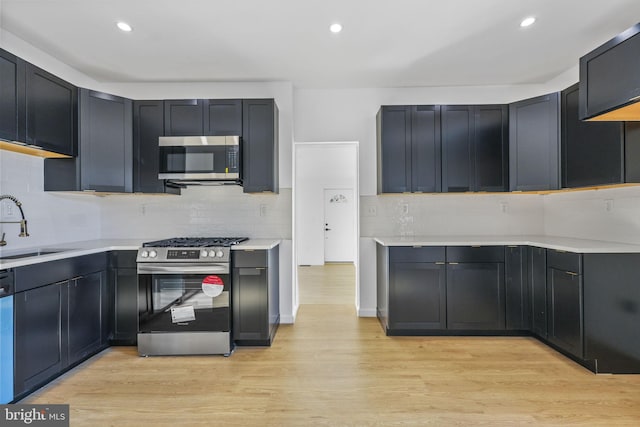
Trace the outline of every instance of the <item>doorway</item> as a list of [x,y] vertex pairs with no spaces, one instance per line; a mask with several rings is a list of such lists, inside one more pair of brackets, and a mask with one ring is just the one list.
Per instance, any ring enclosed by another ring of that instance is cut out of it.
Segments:
[[[358,251],[359,235],[358,142],[325,142],[323,143],[294,143],[293,220],[294,259],[296,268],[294,283],[294,314],[298,310],[300,303],[300,282],[304,281],[314,287],[316,301],[333,301],[337,303],[358,305]],[[333,285],[349,287],[348,292],[337,292]],[[346,281],[346,285],[336,285]]]

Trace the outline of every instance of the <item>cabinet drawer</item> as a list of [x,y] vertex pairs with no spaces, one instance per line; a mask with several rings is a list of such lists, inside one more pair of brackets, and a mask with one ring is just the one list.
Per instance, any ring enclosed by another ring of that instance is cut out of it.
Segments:
[[78,276],[85,275],[98,271],[103,270],[107,267],[107,257],[105,252],[86,255],[41,263],[18,267],[14,270],[15,278],[15,292],[19,292],[70,279]]
[[389,247],[389,258],[390,262],[445,262],[445,247]]
[[547,267],[582,274],[582,254],[552,250],[547,250]]
[[254,251],[233,251],[233,267],[268,267],[267,250],[256,250]]
[[446,256],[447,262],[467,262],[471,263],[478,262],[504,262],[504,246],[452,246],[446,248]]

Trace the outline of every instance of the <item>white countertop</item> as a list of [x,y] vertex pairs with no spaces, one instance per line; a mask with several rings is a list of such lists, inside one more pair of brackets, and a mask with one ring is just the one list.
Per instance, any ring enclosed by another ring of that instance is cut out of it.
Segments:
[[[50,261],[115,250],[138,250],[147,239],[101,239],[67,243],[56,245],[36,247],[37,248],[24,248],[17,250],[12,250],[5,248],[0,252],[0,257],[5,256],[22,253],[34,252],[40,250],[61,250],[59,252],[15,259],[4,260],[0,260],[0,269],[8,269],[38,263]],[[268,250],[280,244],[281,239],[251,239],[233,247],[234,250]]]
[[532,246],[578,253],[631,253],[640,252],[640,245],[594,240],[547,236],[528,235],[510,236],[500,235],[502,236],[434,236],[374,237],[376,242],[384,246],[471,246],[482,245],[486,246],[493,245],[501,246],[518,245]]

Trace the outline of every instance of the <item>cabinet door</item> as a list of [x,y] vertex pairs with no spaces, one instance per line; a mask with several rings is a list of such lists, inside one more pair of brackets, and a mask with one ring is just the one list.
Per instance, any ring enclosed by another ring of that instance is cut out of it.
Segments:
[[31,64],[26,63],[26,135],[25,142],[42,147],[47,150],[69,155],[75,156],[77,152],[77,88],[69,83]]
[[144,193],[165,193],[165,186],[163,180],[158,180],[159,166],[159,137],[164,135],[164,101],[133,101],[133,191]]
[[100,348],[102,343],[102,298],[104,282],[104,272],[98,272],[75,279],[68,283],[68,344],[69,364],[73,364],[92,354]]
[[114,271],[114,289],[113,328],[113,340],[119,344],[131,345],[135,345],[137,341],[138,321],[138,316],[137,299],[138,295],[137,274],[136,268],[116,268]]
[[221,99],[217,100],[207,100],[207,111],[205,119],[205,135],[233,135],[242,136],[242,100],[238,99]]
[[411,148],[410,152],[411,192],[441,192],[441,143],[440,120],[440,106],[414,106],[411,112]]
[[623,127],[623,122],[584,122],[578,119],[579,90],[577,84],[562,92],[562,186],[567,188],[596,185],[619,183],[623,182]]
[[550,94],[513,103],[509,107],[509,157],[510,161],[509,174],[510,191],[556,190],[560,188],[560,93]]
[[442,192],[459,192],[474,191],[474,184],[473,179],[476,175],[474,158],[473,139],[474,131],[473,110],[472,106],[442,106],[441,114],[442,120]]
[[474,191],[506,191],[508,187],[508,109],[506,105],[482,105],[474,107],[474,130],[473,149],[475,166],[471,170],[475,170]]
[[533,333],[543,338],[547,338],[547,278],[546,255],[546,249],[540,248],[530,247],[528,256],[529,270],[529,282],[531,290],[531,301],[532,323],[531,328]]
[[[412,163],[411,156],[411,129],[412,115],[410,106],[383,106],[378,114],[378,151],[377,155],[378,171],[378,193],[396,193],[409,192],[411,188],[411,167]],[[424,155],[428,149],[427,135],[428,131],[426,113],[416,117],[416,122],[424,129],[425,137],[420,139],[425,140]]]
[[447,329],[478,330],[501,330],[505,328],[505,309],[504,296],[505,292],[504,279],[504,263],[464,263],[460,264],[450,263],[447,266]]
[[233,334],[233,338],[241,344],[253,341],[263,341],[269,339],[269,322],[267,268],[262,267],[242,267],[233,269]]
[[243,141],[242,145],[243,167],[242,172],[244,192],[261,192],[265,191],[278,192],[278,111],[273,99],[255,99],[253,100],[243,100]]
[[530,329],[530,318],[531,314],[530,305],[530,300],[529,283],[527,279],[527,248],[520,246],[509,246],[505,248],[505,292],[506,314],[506,329],[513,330],[526,330]]
[[204,100],[192,99],[190,100],[164,100],[164,110],[165,114],[164,125],[165,128],[164,133],[165,136],[200,136],[204,135]]
[[20,92],[24,90],[24,62],[15,56],[1,49],[0,50],[0,139],[13,141],[18,139],[19,113],[19,102],[23,102],[24,94]]
[[390,266],[389,279],[389,329],[407,330],[434,329],[446,329],[446,278],[445,274],[446,268],[444,263],[437,263],[392,262]]
[[81,190],[89,190],[119,192],[132,192],[132,104],[131,100],[99,92],[81,89],[80,112],[80,148]]
[[582,293],[582,277],[575,273],[548,267],[547,285],[548,317],[548,340],[568,352],[580,358],[583,358],[583,334]]
[[62,286],[66,286],[67,282],[62,285],[54,284],[45,286],[15,294],[15,376],[14,391],[16,396],[33,389],[61,371],[67,364],[63,362],[61,344],[63,339],[62,334]]

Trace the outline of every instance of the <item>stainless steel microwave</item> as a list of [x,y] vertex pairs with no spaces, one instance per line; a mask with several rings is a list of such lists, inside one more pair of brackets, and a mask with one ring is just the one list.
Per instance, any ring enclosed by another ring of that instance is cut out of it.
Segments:
[[173,136],[171,137],[159,137],[159,179],[178,181],[238,181],[240,177],[240,136],[189,136],[179,137]]

